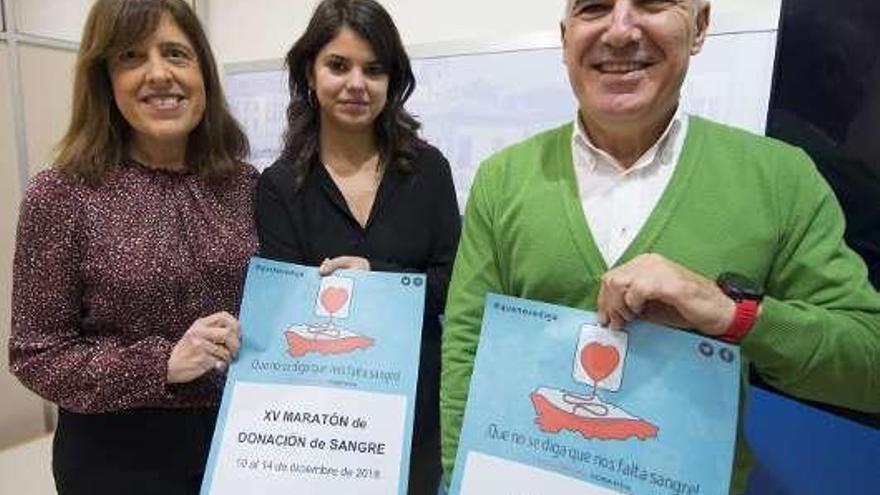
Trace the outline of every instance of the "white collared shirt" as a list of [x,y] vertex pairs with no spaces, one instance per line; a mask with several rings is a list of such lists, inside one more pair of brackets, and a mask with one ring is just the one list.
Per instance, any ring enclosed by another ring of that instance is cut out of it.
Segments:
[[581,203],[586,219],[594,240],[607,265],[612,266],[636,237],[660,199],[672,176],[682,151],[688,125],[688,117],[679,107],[666,129],[655,144],[650,148],[628,169],[624,169],[616,159],[593,144],[586,133],[579,117],[575,117],[575,130],[572,135],[572,154]]

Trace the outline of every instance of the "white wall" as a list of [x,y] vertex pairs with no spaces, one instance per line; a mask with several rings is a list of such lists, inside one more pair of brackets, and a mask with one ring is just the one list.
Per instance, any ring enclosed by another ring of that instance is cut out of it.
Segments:
[[[16,0],[16,22],[19,32],[34,35],[70,41],[78,42],[89,10],[95,0]],[[187,0],[191,5],[193,0]]]
[[8,371],[8,354],[6,350],[9,332],[12,266],[12,257],[17,217],[18,203],[21,196],[19,188],[17,157],[12,108],[9,67],[9,49],[5,43],[0,43],[0,237],[0,310],[0,396],[3,404],[0,408],[0,451],[4,447],[35,436],[43,431],[43,406],[39,399],[20,385],[16,379]]
[[72,91],[76,54],[68,50],[22,45],[20,49],[19,73],[22,81],[21,89],[24,107],[29,171],[31,176],[49,166],[54,154],[54,149],[67,127],[72,107]]
[[[556,32],[564,6],[564,0],[543,1],[475,0],[379,0],[393,16],[406,46],[430,44],[455,40],[488,39],[500,39],[544,32]],[[292,43],[303,31],[318,0],[204,0],[198,4],[204,6],[203,12],[214,50],[220,63],[243,62],[281,58]],[[781,0],[712,0],[713,30],[735,31],[775,29],[778,21]]]
[[94,0],[18,0],[16,4],[16,21],[19,32],[78,42],[88,10]]
[[[15,14],[5,19],[9,37],[0,47],[0,166],[0,189],[2,193],[0,213],[0,341],[0,393],[4,405],[0,409],[0,450],[9,446],[45,433],[46,411],[42,400],[22,386],[8,371],[7,345],[10,332],[11,275],[19,201],[22,195],[21,183],[46,165],[69,117],[73,62],[76,56],[70,43],[59,43],[51,40],[68,40],[78,38],[88,8],[94,0],[4,0],[5,7]],[[18,164],[19,159],[28,161],[26,169]]]

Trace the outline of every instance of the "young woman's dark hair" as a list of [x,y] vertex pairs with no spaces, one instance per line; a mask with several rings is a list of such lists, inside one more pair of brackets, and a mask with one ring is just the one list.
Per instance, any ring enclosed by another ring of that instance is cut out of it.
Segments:
[[389,77],[386,105],[374,124],[381,166],[406,171],[411,168],[420,141],[416,133],[420,125],[403,107],[415,87],[415,79],[406,53],[395,25],[386,10],[374,0],[323,0],[316,8],[304,34],[298,39],[286,55],[285,62],[288,69],[290,101],[287,111],[287,126],[281,158],[292,166],[298,188],[318,159],[319,149],[320,109],[315,96],[311,93],[307,76],[318,53],[328,43],[346,26],[370,43],[379,63],[386,71]]
[[205,87],[205,111],[201,121],[190,134],[186,152],[186,165],[188,169],[210,180],[218,180],[236,175],[249,150],[246,136],[227,108],[220,83],[217,67],[206,36],[195,14],[184,0],[97,0],[87,20],[76,63],[71,122],[59,146],[54,167],[65,175],[77,177],[91,184],[99,183],[106,172],[124,161],[130,126],[115,104],[107,62],[116,55],[148,38],[158,27],[163,15],[169,15],[195,48]]

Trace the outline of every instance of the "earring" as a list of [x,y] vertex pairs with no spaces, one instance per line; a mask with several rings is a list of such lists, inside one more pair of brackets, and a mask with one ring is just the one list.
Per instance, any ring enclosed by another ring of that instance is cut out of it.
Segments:
[[306,98],[308,106],[312,108],[318,108],[318,101],[314,89],[308,86]]

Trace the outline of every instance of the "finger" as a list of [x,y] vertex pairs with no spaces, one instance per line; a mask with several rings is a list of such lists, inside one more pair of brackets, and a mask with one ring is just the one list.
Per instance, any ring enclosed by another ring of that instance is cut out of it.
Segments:
[[634,315],[625,302],[624,296],[630,285],[630,281],[617,277],[607,277],[604,284],[606,290],[605,294],[606,302],[606,310],[609,321],[609,326],[613,329],[621,329],[625,323],[634,319]]
[[238,353],[240,349],[241,343],[240,333],[236,331],[237,332],[230,332],[227,336],[225,344],[227,348],[231,354],[233,358],[237,357]]
[[626,303],[625,299],[626,295],[625,291],[621,296],[619,306],[617,312],[620,318],[625,321],[632,321],[637,319],[637,313],[633,312],[630,307]]
[[228,362],[232,359],[231,353],[225,345],[218,345],[206,340],[202,340],[201,348],[204,352],[217,360]]
[[[198,348],[211,355],[217,357],[231,356],[231,351],[227,344],[227,335],[231,332],[227,329],[218,327],[202,327],[198,333],[192,336]],[[219,348],[219,352],[214,350]],[[224,360],[229,360],[229,357]]]
[[626,324],[639,318],[641,301],[641,296],[639,291],[632,286],[623,290],[618,299],[613,299],[614,309],[610,312],[608,325],[610,329],[619,330],[623,328]]
[[218,337],[214,335],[210,341],[216,345],[225,347],[229,352],[233,358],[236,356],[240,347],[240,335],[236,328],[219,328],[223,331]]
[[328,261],[328,265],[334,270],[345,269],[349,269],[353,268],[352,262],[353,258],[349,256],[340,256],[338,257],[332,258]]
[[218,326],[231,328],[237,323],[237,319],[232,315],[225,311],[221,311],[201,319],[203,324],[211,326]]
[[[623,311],[619,308],[605,302],[605,308],[597,311],[597,321],[600,326],[607,327],[614,330],[618,330],[623,328],[627,321],[634,319],[632,315],[629,311]],[[605,301],[609,300],[606,294]]]
[[619,330],[623,329],[625,325],[628,320],[618,311],[613,311],[608,314],[609,318],[608,328],[612,330]]
[[604,284],[600,286],[599,293],[597,297],[597,323],[601,326],[606,328],[609,323],[609,319],[608,314],[606,309],[607,303],[606,291]]
[[625,304],[623,301],[623,297],[621,294],[619,297],[615,296],[616,297],[613,308],[608,313],[608,318],[609,320],[608,327],[614,330],[621,330],[626,324],[626,323],[635,319],[635,317]]
[[214,327],[222,330],[221,338],[219,338],[215,335],[211,337],[212,342],[219,345],[223,345],[232,353],[233,357],[237,355],[240,345],[240,322],[230,314],[226,313],[224,319],[222,326]]
[[233,352],[233,356],[237,354],[241,344],[241,326],[240,321],[236,319],[234,327],[230,331],[228,339],[229,339],[229,343],[228,348]]
[[634,317],[639,317],[643,312],[646,299],[642,290],[635,285],[626,290],[623,296],[623,301],[626,306]]
[[201,326],[196,326],[191,328],[188,332],[191,336],[201,339],[203,339],[215,344],[222,344],[226,341],[226,336],[230,331],[230,329],[219,326],[211,326],[203,325]]
[[336,267],[333,260],[329,259],[325,259],[321,264],[318,269],[320,275],[325,276],[331,275],[335,271]]
[[370,271],[371,268],[369,262],[366,258],[354,256],[344,256],[339,258],[339,268],[351,269],[356,270],[366,271]]

